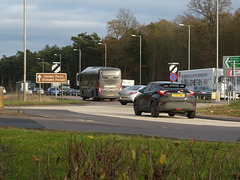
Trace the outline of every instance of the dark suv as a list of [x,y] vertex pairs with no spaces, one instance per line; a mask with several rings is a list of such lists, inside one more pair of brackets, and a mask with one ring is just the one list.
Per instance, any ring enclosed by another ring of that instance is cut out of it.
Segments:
[[150,112],[152,117],[158,117],[160,112],[167,113],[170,115],[168,116],[174,116],[176,112],[177,113],[187,114],[188,119],[189,118],[193,118],[195,117],[196,107],[196,99],[194,96],[194,91],[191,91],[186,88],[186,84],[164,81],[156,81],[158,82],[153,82],[149,83],[146,87],[140,91],[141,93],[135,98],[134,103],[134,110],[136,115],[141,115],[142,112]]

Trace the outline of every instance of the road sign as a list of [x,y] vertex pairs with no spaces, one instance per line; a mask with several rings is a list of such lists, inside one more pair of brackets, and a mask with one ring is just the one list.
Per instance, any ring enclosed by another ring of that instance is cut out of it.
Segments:
[[172,73],[176,73],[178,69],[176,65],[170,65],[169,67],[169,71]]
[[227,68],[232,68],[234,62],[235,60],[235,66],[236,68],[240,68],[240,56],[231,56],[233,57],[228,56],[224,56],[224,66]]
[[[228,75],[233,73],[232,72],[232,71],[230,72],[229,70],[232,70],[234,61],[235,61],[235,66],[236,70],[239,69],[240,69],[240,56],[224,56],[223,59],[223,75],[228,77],[233,75]],[[235,71],[235,74],[237,74],[239,73]]]
[[53,62],[54,64],[52,66],[52,71],[55,73],[57,73],[61,71],[61,69],[60,62]]
[[66,83],[67,81],[67,74],[65,73],[36,73],[36,83]]
[[[240,77],[240,69],[235,69],[235,77]],[[227,72],[229,77],[232,77],[233,73],[233,70],[228,70],[228,72]]]
[[171,73],[170,76],[170,80],[172,81],[176,81],[178,78],[177,74],[173,73]]

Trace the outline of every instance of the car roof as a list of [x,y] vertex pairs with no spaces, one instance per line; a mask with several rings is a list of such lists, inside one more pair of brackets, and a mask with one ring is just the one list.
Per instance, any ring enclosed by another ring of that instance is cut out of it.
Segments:
[[152,83],[160,85],[163,84],[174,84],[179,85],[177,84],[186,85],[185,83],[181,83],[169,81],[152,81],[154,82],[150,82]]

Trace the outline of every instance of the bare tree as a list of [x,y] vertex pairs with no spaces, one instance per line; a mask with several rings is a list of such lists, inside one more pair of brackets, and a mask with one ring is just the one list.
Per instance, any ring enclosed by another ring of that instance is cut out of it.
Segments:
[[107,23],[107,27],[108,33],[109,35],[114,37],[118,39],[119,38],[129,34],[130,29],[131,30],[135,30],[139,28],[139,24],[136,18],[132,12],[131,13],[129,9],[120,9],[120,10],[117,15],[117,19],[110,21]]

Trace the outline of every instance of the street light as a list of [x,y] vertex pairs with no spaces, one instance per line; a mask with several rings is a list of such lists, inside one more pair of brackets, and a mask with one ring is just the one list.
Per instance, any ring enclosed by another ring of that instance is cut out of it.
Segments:
[[81,73],[81,50],[79,49],[72,49],[75,51],[79,51],[79,73]]
[[24,0],[24,81],[23,96],[23,101],[26,101],[26,0]]
[[[61,54],[59,55],[60,59],[60,74],[62,69],[61,62]],[[58,54],[54,54],[54,56],[58,56]]]
[[[41,83],[39,83],[39,102],[41,102]],[[44,59],[42,58],[36,58],[39,60],[43,60],[43,64],[42,73],[44,73]],[[43,85],[43,90],[44,88],[44,83]]]
[[44,74],[44,59],[42,58],[36,58],[39,60],[43,60],[43,64],[42,71]]
[[140,86],[141,84],[141,45],[142,47],[141,42],[141,35],[135,35],[133,33],[132,37],[137,37],[138,36],[140,39]]
[[217,23],[216,27],[217,25],[216,30],[216,101],[219,102],[220,102],[220,94],[218,86],[218,72],[219,64],[218,66],[219,62],[219,0],[217,0],[217,17],[216,21],[217,21],[216,25]]
[[105,45],[105,67],[107,67],[107,44],[105,43],[97,43],[100,45]]
[[[61,102],[63,102],[63,83],[61,83]],[[60,59],[60,74],[62,69],[61,64],[61,54],[59,55]],[[55,95],[57,99],[57,89],[55,86]],[[54,56],[58,56],[58,54],[54,54]]]
[[[188,26],[189,32],[188,45],[188,70],[190,70],[190,52],[191,54],[190,50],[191,52],[191,48],[190,45],[191,47],[190,41],[191,43],[191,36],[190,29],[190,25],[185,25]],[[183,24],[178,24],[181,26],[186,26]]]

